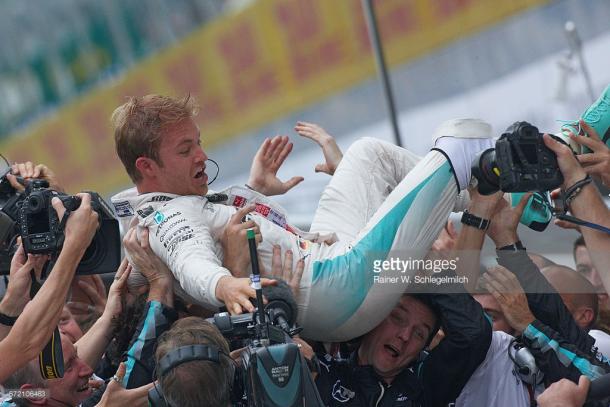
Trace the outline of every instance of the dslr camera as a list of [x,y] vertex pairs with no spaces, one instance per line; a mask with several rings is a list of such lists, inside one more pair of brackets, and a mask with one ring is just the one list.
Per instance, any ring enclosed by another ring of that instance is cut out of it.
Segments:
[[[56,197],[61,200],[67,211],[73,211],[79,208],[81,201],[79,197],[69,195],[50,189],[47,181],[38,179],[30,181],[23,193],[17,192],[8,182],[6,175],[0,178],[0,274],[9,274],[11,260],[16,248],[17,236],[21,237],[25,252],[31,254],[51,254],[51,263],[62,249],[64,240],[63,226],[51,204],[52,198]],[[118,222],[108,204],[96,192],[88,192],[91,196],[91,207],[98,213],[100,226],[77,268],[77,274],[94,274],[114,272],[120,264],[120,235]]]
[[[495,147],[484,151],[475,158],[472,165],[472,173],[477,182],[477,190],[484,195],[489,195],[500,190],[504,192],[548,191],[559,187],[563,182],[563,177],[559,169],[556,156],[544,143],[542,135],[536,127],[526,122],[516,122],[508,128],[497,141]],[[564,139],[551,135],[558,140],[565,143]]]

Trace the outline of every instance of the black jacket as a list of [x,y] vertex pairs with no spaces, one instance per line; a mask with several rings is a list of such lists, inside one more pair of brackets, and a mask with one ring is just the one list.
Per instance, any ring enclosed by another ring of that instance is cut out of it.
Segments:
[[[358,366],[356,352],[347,360],[334,360],[327,356],[320,357],[322,371],[315,381],[322,398],[327,406],[430,407],[444,407],[456,399],[473,372],[484,359],[491,341],[491,323],[485,318],[482,308],[464,289],[460,283],[454,283],[428,287],[429,294],[419,294],[417,299],[423,299],[440,317],[445,336],[441,343],[427,355],[403,370],[389,386],[378,377],[371,366]],[[455,277],[452,272],[443,272],[438,277],[446,276]]]
[[566,377],[577,383],[580,375],[585,375],[592,380],[610,371],[610,366],[602,355],[598,354],[594,345],[595,341],[587,332],[578,326],[557,292],[540,272],[538,268],[531,260],[525,251],[497,251],[499,264],[514,273],[526,293],[530,310],[537,320],[528,326],[522,336],[523,343],[532,351],[538,366],[545,373],[545,384],[549,384]]

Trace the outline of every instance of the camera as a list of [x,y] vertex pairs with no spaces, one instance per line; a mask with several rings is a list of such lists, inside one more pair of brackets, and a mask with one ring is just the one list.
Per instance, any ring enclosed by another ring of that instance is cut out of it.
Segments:
[[277,406],[287,407],[298,406],[311,407],[323,405],[309,371],[319,368],[301,356],[298,346],[290,338],[300,332],[300,328],[296,327],[297,305],[286,282],[279,280],[277,285],[263,288],[263,292],[268,299],[268,303],[262,312],[232,316],[225,312],[217,314],[207,320],[218,327],[222,334],[231,343],[231,349],[244,348],[241,357],[241,368],[236,372],[233,389],[235,405],[250,406]]
[[[500,190],[506,192],[548,191],[559,187],[563,181],[563,176],[560,172],[556,156],[544,143],[542,135],[536,127],[526,122],[516,122],[507,129],[496,142],[495,148],[485,150],[476,157],[472,165],[472,173],[477,183],[477,190],[484,195],[489,195]],[[551,135],[560,142],[565,143],[564,139]]]
[[[215,325],[231,345],[231,350],[242,349],[239,363],[234,373],[231,398],[233,406],[266,407],[321,407],[323,404],[309,370],[319,369],[315,361],[307,361],[301,354],[297,345],[290,338],[301,330],[295,326],[296,316],[296,304],[287,285],[279,280],[277,286],[262,288],[269,302],[264,309],[259,308],[253,313],[230,316],[227,312],[218,313],[206,320]],[[218,363],[222,356],[217,348],[206,345],[191,345],[172,350],[159,363],[157,367],[158,377],[182,363],[194,360],[208,360]],[[169,406],[159,385],[149,391],[149,405],[156,407]]]
[[[16,248],[17,236],[21,237],[25,252],[31,254],[51,254],[51,262],[48,267],[49,271],[63,246],[64,239],[63,226],[51,204],[52,198],[57,197],[68,211],[75,211],[80,205],[80,197],[72,196],[50,189],[47,181],[39,179],[33,180],[28,183],[23,193],[19,193],[9,184],[5,174],[0,180],[0,274],[9,274],[11,260]],[[96,192],[88,192],[91,196],[91,207],[98,213],[100,226],[77,268],[77,274],[94,274],[114,272],[120,264],[120,235],[118,222],[108,204]]]

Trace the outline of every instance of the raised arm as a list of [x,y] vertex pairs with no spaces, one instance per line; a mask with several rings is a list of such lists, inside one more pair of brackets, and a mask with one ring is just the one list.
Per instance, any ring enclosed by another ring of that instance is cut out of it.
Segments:
[[[581,188],[571,201],[569,209],[572,214],[580,219],[610,228],[610,212],[604,203],[598,190],[591,182]],[[610,262],[610,234],[588,227],[581,226],[580,230],[594,265],[600,272],[599,274],[606,292],[610,292],[610,273],[602,270],[607,270],[607,266]],[[552,139],[549,135],[544,135],[545,144],[556,154],[560,169],[564,177],[563,190],[570,188],[588,175],[567,146]]]
[[[89,194],[79,194],[82,201],[80,207],[71,213],[65,226],[65,238],[63,248],[48,278],[34,299],[28,303],[7,337],[0,344],[0,383],[4,380],[13,372],[37,356],[49,340],[53,331],[56,327],[62,311],[74,273],[85,251],[91,242],[98,226],[98,215],[91,207],[91,198]],[[58,215],[59,220],[64,216],[65,208],[59,199],[54,198],[52,204]]]
[[95,369],[110,342],[113,338],[113,335],[116,328],[116,322],[122,311],[127,289],[127,279],[132,268],[124,259],[117,271],[113,282],[110,287],[107,301],[103,313],[85,334],[75,345],[78,349],[79,357],[92,368]]
[[[485,228],[462,223],[455,248],[453,258],[458,258],[456,274],[467,277],[464,284],[468,292],[474,292],[479,277],[480,265],[480,252],[484,242],[485,236]],[[470,215],[479,218],[483,221],[489,222],[500,199],[502,199],[502,192],[498,192],[494,194],[487,196],[479,194],[475,189],[469,189],[470,200],[466,216]]]

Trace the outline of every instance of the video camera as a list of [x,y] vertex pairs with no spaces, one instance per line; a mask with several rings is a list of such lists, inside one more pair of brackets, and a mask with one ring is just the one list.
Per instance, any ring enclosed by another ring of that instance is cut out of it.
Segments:
[[[63,247],[64,236],[60,221],[51,203],[53,197],[60,199],[67,210],[74,211],[80,206],[80,197],[72,196],[50,189],[47,180],[36,179],[29,182],[22,194],[10,185],[5,173],[0,179],[0,275],[10,273],[10,261],[16,250],[17,237],[21,236],[25,252],[32,254],[51,254],[52,263]],[[120,235],[118,222],[108,204],[96,192],[88,192],[91,196],[91,206],[99,215],[100,226],[77,268],[77,274],[94,274],[115,272],[120,263]]]
[[241,356],[241,367],[236,371],[233,389],[233,398],[235,405],[248,406],[321,406],[322,404],[309,370],[317,371],[319,367],[313,362],[306,361],[301,355],[298,346],[290,338],[301,331],[296,325],[297,307],[289,288],[283,281],[278,281],[277,286],[264,287],[262,290],[268,302],[261,314],[258,310],[254,313],[231,316],[227,312],[217,314],[207,320],[216,326],[230,343],[232,349],[243,349]]
[[[248,229],[248,239],[253,273],[251,277],[252,285],[256,291],[256,312],[232,316],[227,312],[218,313],[206,320],[215,325],[229,342],[232,350],[241,349],[241,362],[235,371],[231,395],[233,406],[266,407],[320,407],[324,406],[309,370],[320,369],[316,362],[306,361],[299,351],[299,346],[290,338],[300,332],[300,328],[296,327],[297,305],[287,284],[278,280],[277,286],[261,287],[257,253],[253,229]],[[215,347],[202,345],[191,345],[172,350],[160,360],[157,369],[158,378],[180,364],[194,360],[207,360],[219,363],[220,357],[227,357]],[[156,407],[165,407],[169,406],[159,385],[149,391],[149,405]],[[263,307],[263,294],[267,297],[268,303]]]

